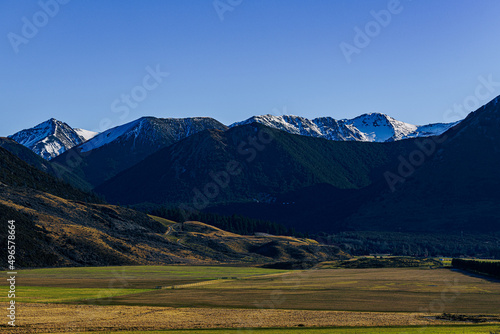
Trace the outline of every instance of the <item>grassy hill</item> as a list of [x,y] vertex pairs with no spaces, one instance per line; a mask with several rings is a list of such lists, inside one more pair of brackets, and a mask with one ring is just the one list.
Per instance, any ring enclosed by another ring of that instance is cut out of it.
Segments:
[[[316,261],[347,257],[336,246],[321,246],[306,239],[274,236],[256,237],[233,234],[205,224],[196,222],[177,223],[170,225],[160,218],[153,218],[133,210],[105,204],[88,204],[83,202],[68,200],[28,188],[16,189],[5,185],[0,187],[0,217],[3,221],[16,220],[16,228],[19,238],[17,249],[19,258],[17,262],[20,267],[75,266],[161,264],[269,263],[275,261],[301,260]],[[0,235],[0,241],[5,243],[7,234],[3,231]],[[1,250],[0,255],[6,255],[6,250]]]
[[238,258],[241,262],[250,262],[261,263],[291,261],[304,262],[319,262],[329,258],[348,258],[347,254],[340,252],[338,248],[334,246],[326,246],[309,239],[284,236],[261,235],[251,236],[245,236],[225,231],[215,227],[199,222],[186,222],[182,224],[177,224],[170,228],[173,230],[168,234],[178,243],[199,251],[207,256],[215,258],[221,262],[233,261]]

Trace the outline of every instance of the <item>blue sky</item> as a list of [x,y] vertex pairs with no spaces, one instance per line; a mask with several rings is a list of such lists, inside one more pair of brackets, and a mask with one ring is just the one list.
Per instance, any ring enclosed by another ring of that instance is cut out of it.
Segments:
[[[3,0],[0,4],[0,70],[1,110],[0,135],[5,136],[54,117],[76,127],[99,131],[145,116],[170,117],[211,116],[227,124],[260,114],[293,114],[307,117],[330,116],[337,118],[351,118],[367,112],[382,112],[405,122],[420,124],[455,120],[465,116],[464,112],[449,112],[456,105],[467,107],[483,104],[500,94],[500,83],[499,1],[403,0],[398,4],[393,1],[313,0],[195,0],[63,1],[55,7],[56,0],[27,1]],[[340,45],[356,47],[357,51],[346,57]],[[157,70],[162,73],[157,81],[149,73]],[[368,36],[364,40],[356,37],[359,31]],[[379,22],[372,14],[379,13]],[[37,31],[29,30],[32,23]]]

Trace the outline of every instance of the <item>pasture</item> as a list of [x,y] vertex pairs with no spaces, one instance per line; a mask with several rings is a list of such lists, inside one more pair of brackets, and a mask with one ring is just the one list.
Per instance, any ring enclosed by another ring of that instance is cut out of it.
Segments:
[[500,313],[500,284],[494,281],[468,275],[447,269],[437,269],[431,270],[398,268],[392,269],[344,269],[297,271],[270,276],[250,277],[234,280],[221,280],[214,284],[195,286],[189,288],[156,290],[130,295],[115,296],[108,299],[110,305],[141,305],[179,307],[207,307],[256,308],[345,311],[390,312],[471,313]]
[[[127,333],[202,333],[206,334],[235,333],[238,328],[257,328],[250,333],[302,333],[311,334],[334,333],[487,333],[500,331],[498,324],[476,324],[436,319],[442,313],[477,315],[492,315],[497,322],[500,315],[500,285],[497,281],[448,269],[400,268],[361,269],[320,269],[292,271],[245,267],[211,266],[131,266],[125,267],[73,268],[19,270],[16,298],[19,308],[19,326],[10,333],[24,333],[28,327],[32,333],[53,333],[66,329],[70,332],[102,332],[132,330]],[[0,302],[7,302],[6,296],[0,296]]]
[[243,278],[249,276],[273,274],[286,272],[282,270],[267,269],[251,267],[205,266],[122,266],[120,267],[92,267],[36,269],[24,270],[18,277],[20,285],[31,286],[78,288],[129,289],[153,289],[157,286],[166,286],[186,284],[199,282],[227,277]]

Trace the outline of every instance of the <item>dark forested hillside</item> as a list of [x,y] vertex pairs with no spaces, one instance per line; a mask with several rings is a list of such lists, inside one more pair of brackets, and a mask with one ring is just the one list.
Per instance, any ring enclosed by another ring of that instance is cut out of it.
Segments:
[[[346,224],[356,229],[368,229],[385,230],[457,232],[463,231],[488,233],[500,230],[500,174],[497,169],[500,164],[500,105],[497,98],[468,116],[464,121],[441,136],[434,139],[437,144],[410,151],[403,156],[408,161],[419,154],[424,157],[423,161],[412,165],[413,170],[399,180],[392,189],[388,186],[382,194],[363,205],[357,213],[346,220]],[[388,170],[398,177],[398,167]]]
[[49,174],[57,179],[60,179],[70,184],[79,189],[86,191],[88,191],[92,189],[91,185],[85,180],[79,177],[70,170],[62,166],[54,164],[42,158],[31,150],[9,138],[0,137],[0,146],[25,162],[29,165],[41,171]]
[[104,195],[108,201],[125,204],[151,203],[162,204],[182,203],[195,209],[203,209],[217,203],[270,201],[278,195],[321,183],[327,183],[341,189],[355,189],[369,185],[379,175],[386,165],[396,158],[407,144],[403,142],[385,143],[336,142],[322,139],[294,135],[257,124],[252,124],[232,128],[226,132],[212,130],[200,132],[157,152],[138,164],[97,187],[96,191]]
[[30,188],[52,194],[63,198],[83,201],[96,202],[103,202],[100,198],[95,195],[80,190],[54,177],[31,166],[16,156],[0,146],[0,183],[17,188]]

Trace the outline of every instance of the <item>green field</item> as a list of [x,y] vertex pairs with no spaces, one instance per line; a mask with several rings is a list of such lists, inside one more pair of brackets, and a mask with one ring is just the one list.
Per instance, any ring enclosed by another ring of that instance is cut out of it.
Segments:
[[[146,289],[116,289],[94,288],[76,288],[54,287],[26,286],[20,285],[16,289],[16,302],[43,303],[64,303],[99,299],[144,292],[151,291]],[[0,302],[7,302],[7,295],[3,296],[0,296]]]
[[[111,297],[156,291],[155,286],[167,286],[187,284],[223,278],[229,278],[241,279],[247,277],[282,273],[286,271],[280,270],[245,267],[184,266],[129,266],[125,267],[95,267],[34,269],[19,271],[17,278],[16,296],[16,302],[55,303],[63,303],[92,300],[107,299]],[[0,303],[8,300],[6,294],[0,296]],[[6,277],[6,272],[1,273]]]
[[167,286],[192,283],[229,277],[240,278],[251,276],[273,274],[285,272],[284,270],[279,270],[248,267],[202,266],[124,266],[120,267],[89,267],[67,268],[56,268],[21,270],[18,275],[18,282],[20,286],[64,287],[69,288],[132,289],[152,289],[158,286]]

